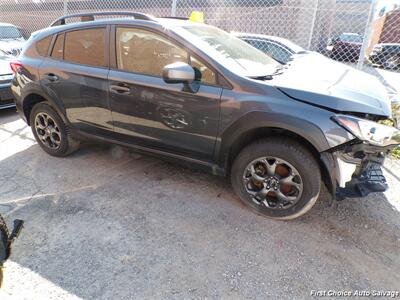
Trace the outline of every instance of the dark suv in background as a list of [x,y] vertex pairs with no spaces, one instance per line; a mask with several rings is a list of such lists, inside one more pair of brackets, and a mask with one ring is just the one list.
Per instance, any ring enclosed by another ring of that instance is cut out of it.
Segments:
[[[81,139],[92,138],[131,147],[139,151],[204,168],[217,175],[229,175],[234,189],[242,201],[263,215],[278,219],[291,219],[306,213],[319,197],[322,179],[334,197],[364,196],[373,191],[382,191],[388,188],[380,168],[386,153],[399,144],[397,129],[376,123],[391,116],[391,108],[385,89],[375,77],[320,56],[308,55],[297,57],[284,66],[245,42],[213,26],[171,18],[156,18],[138,13],[114,13],[105,13],[72,15],[60,18],[50,27],[32,35],[18,60],[11,63],[15,76],[11,85],[17,108],[22,118],[29,124],[40,147],[52,156],[65,156],[77,149]],[[126,14],[129,18],[93,20],[95,15]],[[66,19],[81,17],[87,22],[66,24]]]
[[400,69],[400,43],[382,43],[375,45],[371,54],[369,58],[372,63],[384,68],[390,70]]
[[355,33],[343,33],[338,36],[333,38],[332,38],[330,42],[327,47],[328,53],[332,59],[341,61],[356,62],[359,58],[363,41],[363,37],[359,34]]

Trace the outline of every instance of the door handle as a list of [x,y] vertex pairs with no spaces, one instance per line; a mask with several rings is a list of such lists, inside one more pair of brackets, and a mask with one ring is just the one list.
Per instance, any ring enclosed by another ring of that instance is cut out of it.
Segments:
[[117,94],[130,94],[131,90],[127,85],[123,84],[115,85],[110,85],[110,91]]
[[52,73],[48,73],[47,75],[46,73],[47,78],[50,82],[54,82],[58,81],[59,77]]

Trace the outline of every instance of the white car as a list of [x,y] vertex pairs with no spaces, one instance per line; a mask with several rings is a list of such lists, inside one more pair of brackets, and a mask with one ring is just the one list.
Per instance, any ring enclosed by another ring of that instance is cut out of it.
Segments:
[[19,55],[22,49],[22,48],[26,41],[21,32],[15,25],[7,23],[0,23],[0,49],[8,55],[17,56]]
[[304,54],[309,52],[291,41],[281,37],[265,35],[245,33],[231,32],[232,34],[248,43],[254,47],[258,49],[267,54],[280,63],[285,64],[289,62],[291,58],[294,54]]
[[11,82],[13,78],[13,76],[12,71],[10,65],[10,61],[14,58],[11,56],[6,54],[4,51],[0,50],[0,109],[2,109],[11,107],[15,106],[13,99],[13,97],[11,91]]

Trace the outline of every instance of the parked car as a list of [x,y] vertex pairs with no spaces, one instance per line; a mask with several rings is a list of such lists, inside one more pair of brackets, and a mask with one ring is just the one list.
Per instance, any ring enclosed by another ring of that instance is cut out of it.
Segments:
[[336,60],[354,62],[358,60],[360,53],[363,41],[363,37],[356,33],[343,33],[338,36],[332,39],[331,40],[327,47],[328,52],[331,58]]
[[400,44],[396,43],[382,43],[374,46],[373,50],[369,58],[372,63],[382,67],[389,70],[400,69]]
[[11,91],[11,82],[14,75],[13,74],[10,66],[10,62],[12,59],[12,57],[8,55],[0,49],[0,109],[8,108],[11,107],[15,106],[13,99],[13,97]]
[[40,147],[52,156],[65,156],[78,149],[80,140],[90,138],[131,147],[139,151],[206,169],[217,175],[230,176],[233,188],[242,201],[259,213],[275,219],[293,219],[307,212],[318,199],[322,179],[334,197],[358,197],[387,189],[387,184],[380,168],[386,154],[400,142],[399,130],[376,122],[391,117],[391,107],[384,86],[373,76],[323,57],[311,55],[300,55],[285,67],[262,52],[230,34],[213,26],[171,18],[156,18],[140,13],[125,13],[129,18],[107,19],[103,16],[113,13],[103,12],[89,15],[104,17],[98,20],[66,24],[65,19],[88,15],[88,13],[65,16],[56,20],[50,28],[42,30],[31,37],[19,58],[11,64],[15,73],[12,88],[19,114],[30,126]]
[[282,64],[288,63],[294,54],[303,54],[308,53],[305,49],[289,40],[284,38],[274,36],[254,34],[232,32],[232,34],[248,43],[254,47],[262,51],[274,59]]
[[25,42],[26,42],[24,37],[20,30],[15,26],[11,24],[7,23],[0,23],[0,49],[8,55],[17,56],[19,55]]

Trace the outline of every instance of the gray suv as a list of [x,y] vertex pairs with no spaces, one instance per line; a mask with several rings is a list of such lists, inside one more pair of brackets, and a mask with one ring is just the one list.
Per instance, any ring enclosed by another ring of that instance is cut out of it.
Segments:
[[[235,191],[241,200],[260,214],[277,219],[293,219],[307,212],[318,199],[322,180],[335,198],[360,197],[375,191],[385,191],[387,185],[380,168],[386,154],[399,144],[399,130],[376,123],[391,117],[391,108],[384,87],[372,76],[317,55],[300,55],[284,66],[245,42],[216,27],[174,18],[155,18],[144,13],[114,13],[78,14],[60,17],[50,27],[32,35],[18,60],[10,63],[15,74],[12,85],[16,106],[22,118],[29,124],[40,147],[52,156],[66,156],[78,148],[80,140],[90,138],[130,147],[136,150],[205,169],[217,175],[229,176]],[[104,19],[104,15],[123,15],[129,17]],[[66,23],[70,19],[81,18],[82,22]]]

